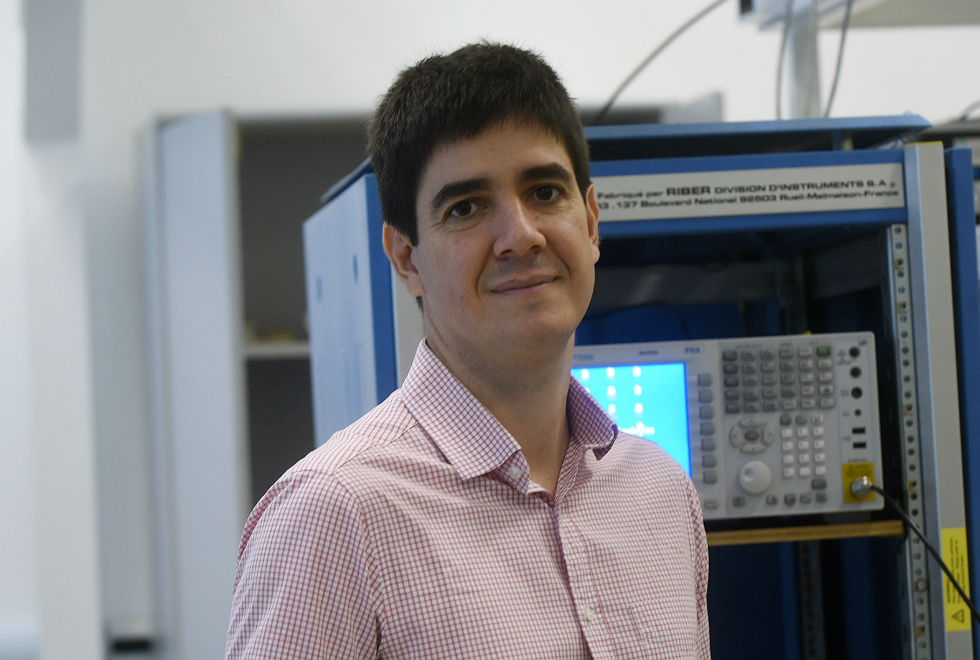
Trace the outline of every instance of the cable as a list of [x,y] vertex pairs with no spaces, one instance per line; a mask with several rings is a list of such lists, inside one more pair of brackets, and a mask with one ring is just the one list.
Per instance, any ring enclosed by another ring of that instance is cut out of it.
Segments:
[[834,100],[840,75],[846,36],[848,31],[852,10],[854,0],[847,0],[845,14],[842,25],[838,54],[833,81],[830,90],[826,107],[823,116],[829,117],[831,108]]
[[600,125],[617,99],[626,88],[642,71],[648,65],[675,40],[691,27],[727,0],[716,0],[701,11],[676,30],[651,52],[643,62],[633,70],[614,92],[608,101],[598,113],[592,123],[596,125]]
[[979,108],[980,108],[980,100],[979,100],[969,105],[959,116],[959,120],[968,120],[970,113]]
[[862,477],[851,483],[851,493],[860,498],[865,497],[869,491],[873,491],[881,495],[885,501],[896,511],[906,524],[919,538],[923,542],[930,553],[937,562],[963,600],[970,609],[974,618],[980,623],[980,614],[969,597],[949,569],[934,546],[930,543],[900,505],[880,487],[872,483],[868,477]]
[[787,0],[787,6],[777,64],[776,91],[776,120],[782,119],[781,106],[783,69],[785,58],[785,53],[788,34],[790,30],[793,17],[794,0]]

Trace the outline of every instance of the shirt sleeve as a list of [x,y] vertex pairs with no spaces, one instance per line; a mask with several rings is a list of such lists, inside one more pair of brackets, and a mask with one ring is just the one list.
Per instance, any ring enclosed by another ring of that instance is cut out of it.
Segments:
[[247,521],[239,553],[230,625],[226,645],[226,660],[251,660],[341,658],[372,659],[377,656],[377,626],[369,583],[369,547],[354,498],[333,476],[313,471],[300,471],[286,476],[261,500]]
[[697,619],[697,633],[696,644],[698,660],[710,660],[710,636],[707,606],[707,594],[709,566],[709,556],[706,535],[703,523],[703,516],[698,495],[694,486],[690,480],[686,480],[688,499],[691,513],[693,567],[696,589]]

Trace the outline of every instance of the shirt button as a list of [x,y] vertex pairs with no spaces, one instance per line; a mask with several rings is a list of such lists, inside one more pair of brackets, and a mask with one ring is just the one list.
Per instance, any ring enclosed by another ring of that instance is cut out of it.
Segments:
[[587,622],[592,623],[596,618],[596,614],[592,607],[586,607],[584,611],[584,617]]
[[508,474],[512,479],[516,480],[520,479],[522,473],[521,469],[517,466],[513,466],[508,469]]

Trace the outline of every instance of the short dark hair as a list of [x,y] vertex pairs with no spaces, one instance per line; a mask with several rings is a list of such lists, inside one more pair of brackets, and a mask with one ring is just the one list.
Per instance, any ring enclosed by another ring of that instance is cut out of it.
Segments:
[[538,123],[554,134],[568,152],[578,186],[584,198],[590,185],[588,148],[578,113],[557,74],[538,54],[509,45],[486,43],[465,46],[447,55],[431,56],[402,71],[379,104],[368,126],[368,148],[378,185],[384,221],[403,234],[415,245],[419,242],[415,208],[418,190],[425,169],[434,150],[440,145],[476,136],[493,124],[510,119]]

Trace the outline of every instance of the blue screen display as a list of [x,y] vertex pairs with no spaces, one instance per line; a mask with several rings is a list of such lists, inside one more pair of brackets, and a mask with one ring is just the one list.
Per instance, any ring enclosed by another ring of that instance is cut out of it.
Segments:
[[690,474],[691,474],[685,363],[664,363],[605,366],[594,366],[572,369],[572,374],[616,422],[622,431],[656,442]]

